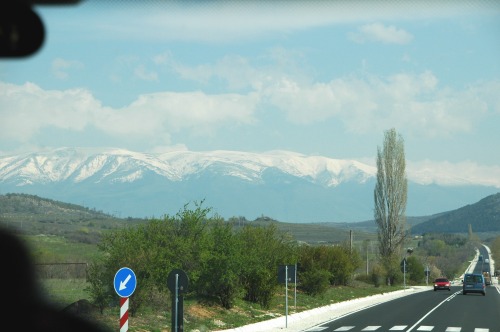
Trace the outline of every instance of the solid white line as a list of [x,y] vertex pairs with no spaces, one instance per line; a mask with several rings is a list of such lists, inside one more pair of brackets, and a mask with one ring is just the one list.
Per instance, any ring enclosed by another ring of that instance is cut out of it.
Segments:
[[405,332],[409,332],[411,331],[422,321],[435,310],[441,305],[445,302],[449,301],[450,299],[454,297],[462,291],[457,291],[441,302],[436,306],[432,309],[419,320]]

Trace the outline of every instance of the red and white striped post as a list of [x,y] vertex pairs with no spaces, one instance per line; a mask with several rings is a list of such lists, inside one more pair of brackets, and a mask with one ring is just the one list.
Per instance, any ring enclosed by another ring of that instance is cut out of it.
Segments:
[[128,330],[128,318],[129,298],[127,297],[121,297],[120,300],[120,332],[127,332]]

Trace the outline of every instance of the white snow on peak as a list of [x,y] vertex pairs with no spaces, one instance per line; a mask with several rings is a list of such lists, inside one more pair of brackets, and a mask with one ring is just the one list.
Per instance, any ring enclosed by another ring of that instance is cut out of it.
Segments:
[[[242,152],[234,151],[217,150],[206,152],[180,151],[168,152],[161,154],[160,159],[168,163],[179,172],[183,176],[197,172],[218,163],[222,163],[228,166],[235,166],[232,170],[232,175],[247,179],[251,179],[262,174],[263,171],[269,168],[276,168],[288,174],[299,177],[306,177],[315,180],[327,173],[336,179],[336,181],[332,181],[327,185],[334,185],[344,180],[348,180],[360,176],[365,180],[370,177],[374,176],[376,170],[372,167],[360,163],[355,161],[334,159],[318,156],[307,156],[298,153],[285,151],[273,151],[262,153]],[[237,173],[238,168],[243,172]]]
[[144,172],[150,171],[174,181],[179,181],[186,177],[208,170],[222,174],[241,178],[247,181],[259,181],[262,174],[266,169],[274,168],[293,176],[307,178],[312,182],[319,181],[324,185],[331,186],[349,180],[362,181],[374,176],[375,170],[371,167],[355,161],[334,159],[318,156],[306,156],[298,153],[286,151],[274,151],[259,153],[219,150],[204,152],[182,151],[174,151],[157,154],[135,152],[122,149],[108,148],[99,149],[77,148],[59,148],[51,151],[13,156],[0,157],[0,181],[16,177],[29,181],[42,183],[69,180],[80,182],[91,178],[95,183],[105,180],[127,182],[136,180],[144,176]]
[[[363,183],[376,177],[376,167],[359,161],[329,158],[322,156],[311,156],[289,151],[278,150],[261,153],[220,150],[198,152],[181,150],[158,153],[144,153],[115,148],[59,148],[42,152],[5,156],[0,156],[0,182],[11,181],[19,185],[65,181],[79,182],[89,180],[96,182],[106,181],[117,182],[132,182],[144,177],[146,173],[155,173],[172,181],[176,181],[208,171],[223,175],[235,177],[251,182],[260,182],[265,171],[269,169],[276,169],[287,174],[329,187],[336,186],[344,182],[354,182]],[[447,162],[433,162],[426,160],[419,162],[407,162],[407,174],[410,181],[424,185],[435,183],[439,185],[476,185],[500,187],[500,166],[481,166],[469,161],[454,164]]]

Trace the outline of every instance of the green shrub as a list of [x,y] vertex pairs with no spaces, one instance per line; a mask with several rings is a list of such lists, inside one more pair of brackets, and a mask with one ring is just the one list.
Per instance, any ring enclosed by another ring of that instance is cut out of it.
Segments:
[[326,270],[322,269],[316,270],[309,270],[301,273],[299,277],[300,283],[300,288],[307,294],[313,296],[323,294],[329,289],[330,285],[330,279],[332,276],[330,272]]

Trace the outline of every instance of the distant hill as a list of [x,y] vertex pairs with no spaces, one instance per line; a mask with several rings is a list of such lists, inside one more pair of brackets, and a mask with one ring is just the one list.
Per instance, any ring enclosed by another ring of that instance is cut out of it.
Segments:
[[120,219],[96,210],[77,205],[40,197],[35,195],[23,194],[7,194],[5,195],[0,195],[0,226],[16,233],[20,233],[30,235],[54,235],[63,236],[74,241],[92,243],[96,243],[103,231],[117,228],[126,227],[132,224],[136,224],[144,221],[130,218],[124,219]]
[[[112,229],[126,227],[146,222],[147,219],[137,218],[120,218],[75,204],[67,203],[44,198],[34,195],[12,194],[0,195],[0,226],[6,227],[29,234],[63,235],[74,238],[81,239],[83,234],[89,234],[93,242],[97,241],[99,233]],[[410,228],[412,235],[427,233],[468,233],[470,223],[473,233],[487,233],[491,236],[496,233],[500,233],[500,192],[486,197],[475,203],[458,209],[429,216],[413,217],[407,217],[407,224]],[[254,220],[248,220],[243,217],[230,219],[238,228],[248,224],[259,225],[274,224],[280,230],[291,234],[299,241],[310,243],[336,243],[349,241],[351,230],[356,241],[367,239],[376,240],[377,225],[374,220],[348,223],[292,223],[284,221],[279,221],[262,215]],[[75,233],[81,234],[75,237]]]
[[500,193],[485,197],[476,203],[468,205],[458,209],[433,216],[428,220],[413,226],[411,232],[413,234],[420,234],[433,232],[444,233],[468,233],[470,224],[474,233],[500,232]]
[[[114,229],[132,226],[147,222],[147,219],[133,218],[120,218],[78,205],[40,197],[35,195],[10,193],[5,195],[0,195],[0,226],[20,233],[32,235],[53,235],[64,236],[75,241],[95,243],[99,241],[100,235],[104,232]],[[349,241],[350,234],[348,229],[319,224],[281,222],[265,216],[261,216],[251,221],[244,218],[227,220],[233,223],[236,228],[248,225],[263,226],[274,224],[279,231],[290,234],[298,241],[312,244],[325,243],[341,243]],[[375,239],[373,232],[356,231],[356,240]]]
[[36,216],[41,219],[56,219],[62,216],[66,219],[72,219],[93,218],[97,219],[106,218],[112,218],[111,216],[100,211],[98,211],[74,204],[62,202],[27,194],[7,194],[5,195],[0,195],[0,216],[6,217],[15,215],[19,218],[25,215]]
[[[427,233],[460,233],[465,234],[469,232],[469,224],[473,233],[488,233],[491,237],[496,233],[500,234],[500,192],[486,197],[476,203],[467,205],[458,209],[439,213],[428,216],[413,217],[407,216],[407,224],[412,235],[417,235]],[[346,230],[348,229],[360,232],[377,233],[377,226],[374,220],[367,220],[367,221],[348,223],[322,223],[322,225],[333,227]]]

